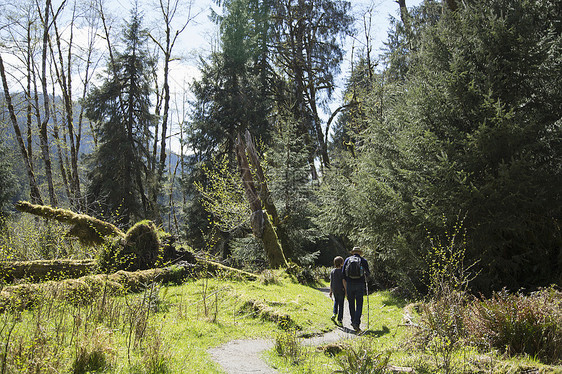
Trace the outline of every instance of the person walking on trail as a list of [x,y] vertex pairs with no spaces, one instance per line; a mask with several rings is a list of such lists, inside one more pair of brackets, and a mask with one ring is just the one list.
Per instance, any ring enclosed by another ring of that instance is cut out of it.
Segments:
[[343,325],[344,302],[345,296],[345,289],[343,283],[343,273],[342,269],[344,261],[343,257],[338,256],[333,259],[334,267],[330,274],[330,290],[329,294],[330,298],[334,297],[333,314],[331,318],[332,320],[337,326],[342,327]]
[[368,262],[362,257],[363,253],[360,247],[354,247],[350,252],[351,255],[345,259],[343,266],[343,271],[344,285],[349,304],[349,308],[351,317],[351,322],[353,329],[357,332],[361,332],[360,328],[363,305],[363,298],[366,293],[366,280],[370,273]]

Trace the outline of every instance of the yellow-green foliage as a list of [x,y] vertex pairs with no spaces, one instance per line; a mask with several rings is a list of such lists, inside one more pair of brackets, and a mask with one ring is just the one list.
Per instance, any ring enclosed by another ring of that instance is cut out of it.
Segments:
[[0,261],[28,261],[70,258],[75,259],[87,259],[92,257],[94,252],[93,248],[85,245],[74,239],[67,236],[68,226],[62,223],[50,220],[39,219],[27,214],[25,215],[13,215],[6,219],[0,232]]
[[[33,309],[21,312],[6,311],[0,315],[0,336],[6,355],[5,364],[0,363],[5,372],[60,372],[71,373],[100,372],[123,373],[141,372],[196,373],[220,373],[218,366],[212,362],[205,350],[233,339],[259,336],[273,338],[280,325],[267,318],[259,318],[258,314],[245,312],[243,306],[250,300],[259,301],[271,315],[288,316],[299,326],[303,326],[310,332],[326,330],[331,324],[329,317],[330,301],[316,290],[289,282],[285,279],[271,289],[257,282],[237,281],[221,278],[192,280],[180,286],[150,286],[142,293],[113,296],[100,293],[81,303],[71,304],[41,294]],[[113,277],[105,275],[85,278],[71,284],[71,288],[84,290],[101,288],[100,277],[122,279],[128,274],[121,272]]]

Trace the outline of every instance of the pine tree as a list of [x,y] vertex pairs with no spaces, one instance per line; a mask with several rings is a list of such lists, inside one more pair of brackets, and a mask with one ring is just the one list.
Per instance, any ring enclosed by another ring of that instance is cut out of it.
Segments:
[[155,120],[150,110],[150,96],[152,92],[151,72],[154,64],[146,48],[146,32],[142,27],[142,18],[136,6],[132,11],[130,20],[123,31],[122,41],[124,46],[122,51],[114,53],[114,59],[109,61],[105,80],[101,86],[92,89],[85,101],[86,116],[95,123],[99,145],[91,159],[88,190],[91,209],[107,216],[114,216],[121,225],[142,218],[152,218],[156,201],[149,201],[148,186],[154,181],[147,166],[149,154],[148,146],[152,138],[151,129]]
[[[512,289],[545,285],[559,281],[562,239],[558,226],[562,213],[559,187],[562,183],[560,134],[561,92],[557,88],[561,83],[560,69],[561,51],[560,24],[554,21],[557,8],[553,2],[508,2],[496,0],[484,3],[476,1],[462,2],[454,11],[427,0],[421,9],[411,11],[411,48],[392,51],[389,70],[382,72],[392,77],[392,85],[386,87],[387,97],[382,116],[376,111],[377,95],[369,95],[365,105],[365,127],[357,136],[357,167],[352,173],[335,175],[334,189],[345,183],[347,188],[337,190],[335,202],[325,209],[335,223],[330,229],[376,248],[379,261],[395,278],[419,281],[426,264],[424,260],[431,249],[426,233],[444,234],[453,227],[443,227],[443,217],[453,223],[459,215],[467,232],[467,265],[479,260],[480,275],[471,285],[481,291],[507,286]],[[392,58],[403,56],[393,68]],[[429,9],[438,10],[431,18]]]
[[201,231],[208,232],[206,220],[202,221],[200,217],[206,217],[205,211],[201,205],[199,192],[193,186],[194,181],[206,186],[206,174],[203,169],[210,166],[213,159],[227,158],[231,170],[236,170],[234,147],[237,134],[243,134],[247,128],[254,138],[265,143],[269,142],[271,102],[267,86],[270,80],[270,69],[268,65],[266,40],[269,30],[269,7],[267,2],[256,0],[233,0],[222,2],[223,16],[214,15],[220,27],[220,49],[210,55],[210,62],[202,62],[202,77],[194,83],[192,88],[195,96],[194,109],[191,120],[187,127],[188,141],[195,154],[187,160],[187,167],[193,171],[184,182],[187,193],[191,198],[186,209],[187,232],[192,241],[201,236]]

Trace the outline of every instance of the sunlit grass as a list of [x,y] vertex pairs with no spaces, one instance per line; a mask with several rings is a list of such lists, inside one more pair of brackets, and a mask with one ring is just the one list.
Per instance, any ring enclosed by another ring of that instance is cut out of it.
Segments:
[[[41,372],[85,372],[93,370],[119,373],[144,372],[184,373],[188,364],[190,372],[212,373],[221,371],[206,353],[208,349],[234,339],[259,337],[274,338],[275,333],[285,328],[282,321],[272,321],[276,315],[288,315],[301,334],[329,330],[330,300],[315,289],[294,283],[287,278],[280,278],[276,284],[265,285],[259,282],[234,281],[220,278],[191,280],[179,286],[148,287],[146,292],[118,297],[96,297],[81,305],[72,305],[49,299],[41,299],[35,308],[20,312],[15,311],[2,314],[0,338],[8,348],[4,353],[7,372],[37,370]],[[249,302],[255,302],[262,308],[256,310],[243,308]]]

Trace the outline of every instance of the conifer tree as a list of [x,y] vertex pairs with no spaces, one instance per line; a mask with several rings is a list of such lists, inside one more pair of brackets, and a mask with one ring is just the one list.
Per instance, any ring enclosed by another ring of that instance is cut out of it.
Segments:
[[153,180],[146,163],[149,156],[148,146],[152,138],[151,129],[156,119],[150,111],[152,87],[151,74],[154,63],[147,50],[147,33],[142,27],[142,16],[135,6],[122,34],[123,50],[113,52],[114,58],[108,62],[105,78],[102,85],[91,90],[85,101],[86,116],[95,123],[98,137],[98,146],[90,161],[91,169],[88,175],[89,181],[88,189],[90,205],[94,210],[107,216],[114,216],[119,223],[126,224],[141,218],[152,218],[156,201],[149,201],[148,186]]
[[193,240],[200,236],[202,231],[207,232],[206,220],[200,220],[207,215],[201,205],[199,192],[193,187],[194,181],[206,185],[204,167],[210,166],[211,159],[227,157],[231,170],[237,170],[234,151],[237,134],[249,130],[254,138],[261,142],[269,142],[271,101],[268,86],[271,78],[266,43],[269,30],[269,6],[267,1],[253,0],[231,0],[222,2],[223,12],[221,16],[215,15],[215,20],[220,26],[220,49],[211,54],[209,63],[202,61],[202,77],[194,83],[192,88],[196,98],[191,120],[187,127],[188,141],[194,153],[188,160],[188,166],[192,171],[184,182],[187,194],[192,196],[186,208],[188,236]]
[[400,42],[388,54],[390,65],[384,72],[391,79],[382,116],[377,111],[376,93],[366,96],[364,117],[350,118],[351,124],[366,125],[356,136],[357,167],[351,173],[334,175],[331,192],[336,201],[324,206],[324,215],[334,217],[324,225],[333,232],[346,235],[376,249],[378,261],[396,279],[413,281],[419,286],[428,253],[433,250],[427,238],[428,233],[446,235],[453,227],[444,227],[442,221],[454,222],[460,217],[466,230],[467,265],[478,261],[479,275],[471,284],[476,290],[484,292],[505,287],[515,290],[524,287],[531,288],[558,282],[562,257],[559,224],[562,214],[560,194],[562,156],[560,118],[562,98],[560,92],[561,28],[555,20],[558,8],[553,2],[464,1],[453,10],[428,0],[418,9],[411,10],[409,45]]

